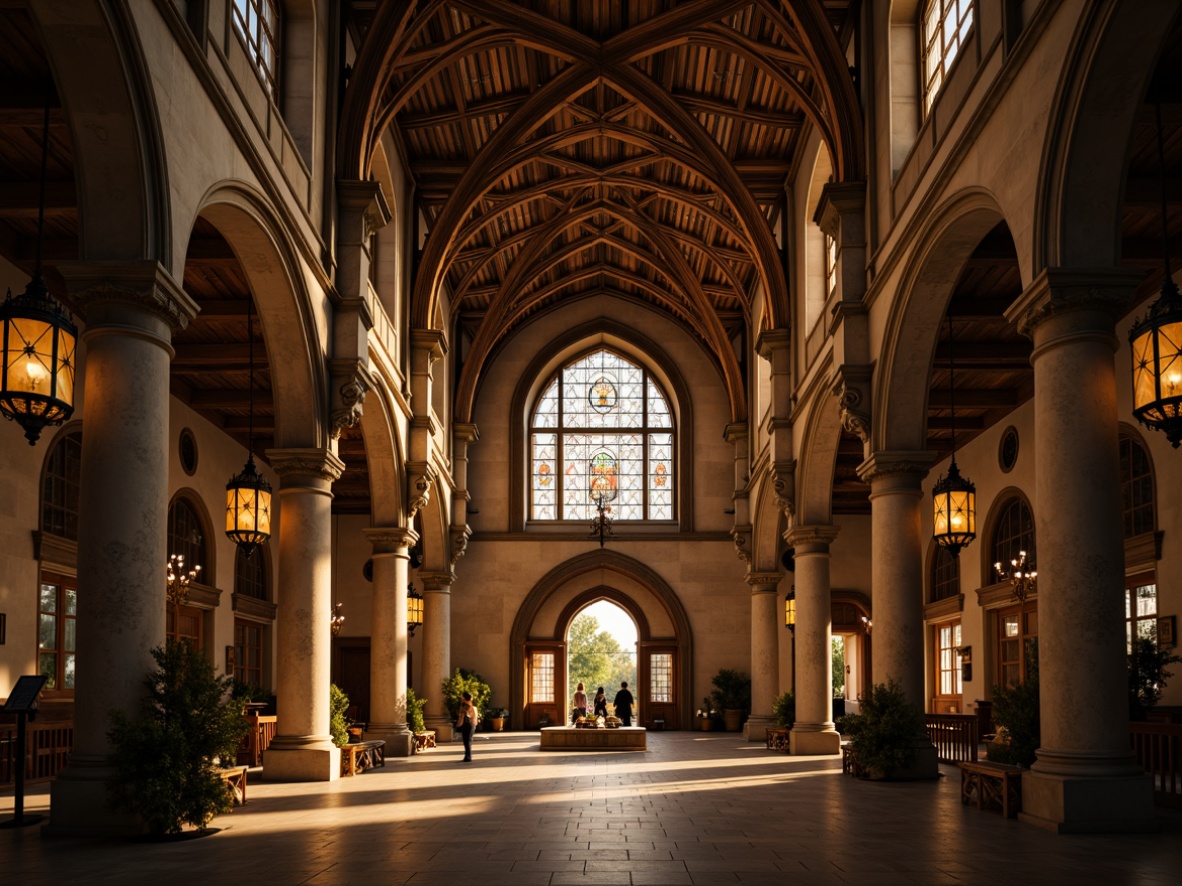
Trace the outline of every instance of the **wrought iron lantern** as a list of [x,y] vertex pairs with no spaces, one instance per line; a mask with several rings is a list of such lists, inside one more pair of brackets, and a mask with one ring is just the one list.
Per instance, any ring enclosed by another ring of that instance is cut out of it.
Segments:
[[202,568],[200,564],[196,565],[189,570],[185,569],[185,555],[173,553],[169,558],[166,568],[166,594],[168,602],[176,606],[184,605],[187,601],[190,583],[195,580]]
[[785,601],[785,626],[790,629],[794,634],[796,621],[796,602],[794,589],[794,585],[786,596]]
[[1164,153],[1160,102],[1156,105],[1158,150],[1161,178],[1161,209],[1164,269],[1160,298],[1149,307],[1146,315],[1133,323],[1129,333],[1133,368],[1133,412],[1138,421],[1150,430],[1161,430],[1176,449],[1182,442],[1182,301],[1177,284],[1173,280],[1170,260]]
[[35,265],[32,276],[22,295],[14,297],[9,290],[0,310],[0,413],[23,428],[30,445],[35,445],[45,425],[60,425],[72,415],[74,410],[76,327],[62,307],[50,296],[42,275],[42,249],[44,224],[46,168],[48,149],[49,102],[47,98],[44,117]]
[[949,381],[951,422],[951,458],[947,474],[939,478],[933,489],[933,539],[954,557],[958,557],[960,550],[975,540],[975,485],[969,480],[961,476],[955,460],[954,346],[952,318],[949,314],[949,361],[950,377]]
[[415,588],[414,584],[410,583],[407,587],[407,626],[410,637],[414,637],[415,629],[423,624],[424,604],[424,598]]
[[248,308],[247,312],[250,374],[249,385],[248,456],[243,470],[227,483],[226,533],[229,538],[242,548],[245,556],[250,557],[256,547],[266,541],[271,536],[271,485],[257,470],[253,456],[253,418],[254,366],[253,358],[252,301],[248,295]]
[[1013,598],[1020,603],[1024,602],[1037,591],[1037,570],[1027,569],[1027,551],[1019,551],[1019,557],[1011,560],[1011,570],[1007,572],[1000,561],[993,564],[1000,581],[1008,580],[1011,585]]

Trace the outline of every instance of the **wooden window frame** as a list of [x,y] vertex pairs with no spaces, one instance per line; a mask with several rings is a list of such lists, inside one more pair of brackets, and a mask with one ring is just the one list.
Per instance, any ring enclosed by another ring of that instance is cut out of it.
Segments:
[[273,101],[279,101],[278,89],[281,45],[282,12],[279,3],[274,0],[231,0],[230,5],[234,31],[242,41],[255,70],[266,91]]
[[[47,571],[41,573],[37,597],[38,616],[36,624],[37,634],[37,673],[44,674],[43,657],[52,654],[55,658],[55,672],[52,676],[53,687],[47,685],[43,693],[48,698],[74,698],[75,688],[66,686],[66,658],[72,654],[76,659],[77,621],[77,577]],[[54,647],[47,651],[41,646],[41,634],[43,619],[48,616],[54,617]],[[47,586],[56,586],[54,613],[41,609],[41,590]],[[67,590],[73,590],[75,597],[75,612],[73,616],[66,614]],[[75,635],[74,649],[67,648],[66,637],[69,623],[73,623]]]
[[[951,68],[962,53],[975,24],[974,7],[975,0],[927,0],[920,7],[919,29],[921,37],[920,76],[923,100],[923,115],[927,116],[948,77]],[[948,33],[947,20],[958,13],[952,33]],[[934,17],[936,25],[934,29],[930,27]]]

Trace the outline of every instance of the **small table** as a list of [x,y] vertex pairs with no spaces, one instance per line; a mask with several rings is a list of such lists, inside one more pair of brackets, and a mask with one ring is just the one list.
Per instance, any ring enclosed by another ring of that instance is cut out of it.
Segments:
[[371,768],[384,767],[384,750],[385,740],[373,740],[351,743],[341,747],[342,777],[352,776]]
[[964,761],[957,763],[962,772],[961,803],[967,805],[974,800],[979,810],[989,807],[999,807],[1005,818],[1014,817],[1021,809],[1021,780],[1025,770],[1017,766],[996,763]]

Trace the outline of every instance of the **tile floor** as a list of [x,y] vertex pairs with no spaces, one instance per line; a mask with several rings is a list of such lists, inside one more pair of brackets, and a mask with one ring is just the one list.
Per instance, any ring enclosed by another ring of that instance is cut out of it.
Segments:
[[[1182,884],[1182,812],[1161,810],[1162,831],[1151,835],[1101,837],[1057,836],[959,803],[959,771],[945,766],[938,782],[874,784],[842,775],[837,759],[795,758],[723,734],[650,733],[648,752],[623,754],[540,753],[536,734],[514,733],[477,738],[474,764],[462,764],[459,742],[332,784],[270,784],[252,773],[248,804],[212,822],[221,832],[205,838],[162,845],[117,841],[42,839],[37,827],[0,831],[0,884],[129,883],[182,884],[381,884],[423,886],[560,886],[564,884],[814,886],[920,884],[978,885]],[[47,812],[48,789],[38,785],[27,799],[26,813]],[[0,821],[12,817],[12,790],[0,795]]]

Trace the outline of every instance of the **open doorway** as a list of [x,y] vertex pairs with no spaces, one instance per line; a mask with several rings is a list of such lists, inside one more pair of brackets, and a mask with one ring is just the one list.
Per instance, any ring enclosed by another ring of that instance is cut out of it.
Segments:
[[634,695],[638,693],[637,670],[637,653],[638,631],[635,621],[622,607],[608,600],[601,599],[586,607],[571,620],[566,637],[567,659],[567,711],[574,709],[574,695],[580,682],[584,684],[592,708],[597,690],[602,686],[607,697],[610,714],[612,701],[622,682],[627,682]]

